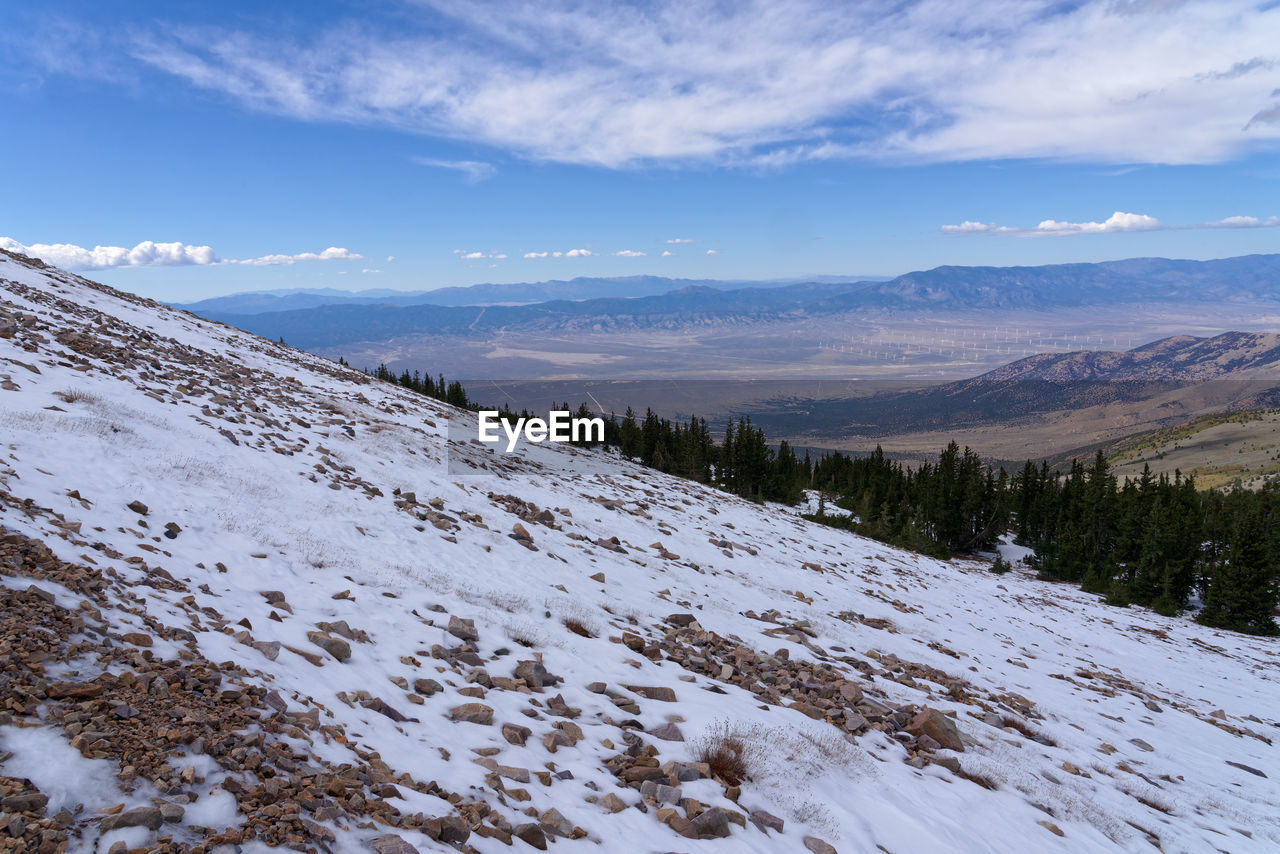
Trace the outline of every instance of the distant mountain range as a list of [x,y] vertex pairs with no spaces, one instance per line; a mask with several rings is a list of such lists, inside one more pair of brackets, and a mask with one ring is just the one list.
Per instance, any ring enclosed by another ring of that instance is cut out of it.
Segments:
[[[828,317],[852,312],[944,310],[1017,311],[1149,303],[1220,305],[1225,302],[1276,301],[1280,298],[1280,255],[1254,255],[1209,261],[1174,260],[1155,258],[1031,267],[944,267],[906,274],[887,281],[817,281],[774,286],[764,283],[690,281],[641,276],[622,279],[584,279],[516,285],[482,285],[416,294],[339,296],[331,294],[239,295],[185,306],[197,313],[272,339],[282,337],[293,346],[314,349],[421,334],[482,338],[499,330],[531,332],[667,329]],[[305,306],[298,303],[333,299],[340,302]],[[551,294],[555,299],[529,302]],[[601,292],[626,295],[600,297]]]
[[[401,291],[386,289],[351,291],[332,289],[298,289],[246,292],[176,306],[205,316],[266,313],[315,308],[327,305],[378,305],[401,306],[421,305],[456,306],[520,305],[560,300],[574,301],[601,298],[634,298],[659,295],[690,287],[702,287],[718,290],[734,290],[748,288],[771,288],[794,283],[800,280],[731,280],[685,279],[639,275],[624,277],[580,277],[569,280],[552,280],[530,283],[487,283],[425,291]],[[886,281],[889,277],[841,277],[821,276],[803,280],[824,283]]]

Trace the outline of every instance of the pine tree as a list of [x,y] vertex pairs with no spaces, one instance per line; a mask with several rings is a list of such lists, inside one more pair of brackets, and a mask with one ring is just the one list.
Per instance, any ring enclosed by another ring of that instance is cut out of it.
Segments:
[[1278,635],[1280,631],[1272,615],[1277,602],[1276,580],[1270,564],[1266,539],[1259,513],[1251,510],[1236,525],[1225,561],[1217,570],[1209,587],[1205,605],[1196,619],[1204,625],[1257,635]]

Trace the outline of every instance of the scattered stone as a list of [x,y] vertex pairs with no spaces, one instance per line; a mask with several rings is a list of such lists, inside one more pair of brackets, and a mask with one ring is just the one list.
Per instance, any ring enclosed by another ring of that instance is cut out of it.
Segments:
[[647,699],[666,702],[675,702],[677,698],[674,690],[669,687],[661,686],[641,686],[625,685],[624,687],[633,692]]
[[127,505],[127,508],[140,516],[147,516],[149,512],[148,506],[139,500],[134,500]]
[[433,679],[425,679],[419,678],[414,680],[413,684],[413,688],[416,693],[425,697],[429,697],[442,690],[443,686],[437,681]]
[[771,829],[779,833],[783,832],[784,823],[783,819],[779,818],[764,810],[752,810],[749,815],[750,820],[761,832],[766,832],[766,829]]
[[335,659],[341,662],[348,660],[351,655],[351,646],[346,640],[332,636],[325,632],[309,631],[307,637],[313,644],[321,648]]
[[814,854],[838,854],[837,850],[828,843],[816,837],[810,836],[806,836],[803,841],[805,848]]
[[104,831],[131,827],[144,827],[153,831],[159,828],[163,820],[161,812],[157,807],[138,807],[113,816],[108,816],[102,820],[101,826]]
[[511,832],[514,837],[518,838],[538,850],[547,850],[547,843],[545,833],[540,825],[535,823],[524,823],[514,827]]
[[470,619],[462,619],[451,615],[449,621],[447,629],[448,633],[466,642],[478,641],[478,633],[474,625],[474,621]]
[[418,849],[400,837],[393,834],[387,834],[370,840],[370,846],[376,854],[419,854]]
[[1263,772],[1250,766],[1230,760],[1225,760],[1226,764],[1262,778],[1267,778],[1267,775]]
[[965,749],[957,726],[951,718],[938,710],[926,707],[917,714],[905,727],[905,731],[919,738],[922,735],[926,735],[943,748],[962,752]]
[[674,723],[670,722],[648,731],[650,735],[655,738],[667,741],[684,741],[685,739],[679,727]]
[[450,710],[450,719],[456,722],[466,722],[484,725],[488,725],[492,723],[494,711],[491,707],[480,703],[467,703],[455,707]]
[[718,807],[712,807],[705,810],[690,821],[699,838],[726,838],[730,836],[729,818],[724,810]]

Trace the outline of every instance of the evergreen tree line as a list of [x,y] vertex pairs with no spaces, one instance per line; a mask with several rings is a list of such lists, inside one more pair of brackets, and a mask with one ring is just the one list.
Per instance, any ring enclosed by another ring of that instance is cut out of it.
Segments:
[[[663,472],[706,484],[750,500],[798,503],[808,488],[822,495],[817,511],[806,518],[941,558],[990,550],[1006,533],[1034,551],[1033,564],[1043,578],[1077,584],[1117,605],[1144,605],[1168,616],[1186,609],[1195,595],[1204,604],[1196,618],[1206,625],[1255,634],[1280,634],[1272,615],[1280,596],[1280,485],[1268,484],[1258,491],[1199,491],[1192,478],[1153,476],[1147,467],[1141,477],[1118,482],[1100,450],[1090,467],[1074,460],[1066,473],[1027,461],[1016,476],[984,463],[978,454],[951,441],[935,462],[911,468],[886,457],[880,447],[864,458],[831,451],[816,459],[797,456],[785,440],[773,449],[748,416],[726,424],[723,440],[717,444],[705,419],[691,417],[684,423],[662,418],[648,409],[642,419],[629,407],[623,416],[604,415],[604,440],[576,443],[616,448],[623,457]],[[404,372],[397,377],[382,364],[369,374],[455,406],[478,409],[459,382]],[[504,405],[500,412],[503,418],[534,417],[526,409],[517,414]],[[574,417],[596,417],[582,403]],[[828,513],[826,496],[845,512]]]

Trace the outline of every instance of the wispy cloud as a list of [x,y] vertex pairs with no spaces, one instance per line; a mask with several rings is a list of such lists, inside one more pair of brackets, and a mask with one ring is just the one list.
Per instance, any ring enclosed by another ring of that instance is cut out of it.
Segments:
[[[658,162],[713,162],[763,166],[836,158],[948,161],[1006,158],[1070,159],[1119,164],[1217,162],[1280,142],[1280,107],[1270,95],[1280,30],[1280,4],[1241,0],[1122,3],[1115,0],[1027,0],[974,5],[912,0],[891,4],[834,4],[818,0],[754,0],[730,5],[707,0],[661,0],[651,5],[481,0],[464,4],[419,0],[416,13],[380,26],[373,15],[306,35],[240,31],[218,27],[146,28],[127,48],[133,59],[257,109],[307,120],[369,124],[492,146],[530,159],[617,167]],[[487,164],[443,160],[431,164],[481,178]]]
[[665,244],[689,244],[696,243],[696,240],[687,238],[673,238],[665,240]]
[[615,256],[632,258],[641,257],[646,257],[646,253],[642,251],[626,249],[613,253]]
[[229,260],[225,263],[252,265],[257,266],[290,265],[300,261],[329,260],[361,260],[364,256],[339,247],[331,247],[319,253],[301,253],[293,255],[279,254],[268,255],[250,259],[234,260]]
[[668,250],[664,250],[661,254],[661,257],[670,257],[674,255],[674,253]]
[[0,237],[0,248],[28,255],[65,269],[82,271],[132,267],[236,264],[258,266],[287,265],[302,261],[331,260],[361,260],[364,256],[339,247],[331,247],[319,253],[274,254],[245,259],[222,259],[208,245],[191,245],[178,242],[143,241],[131,248],[99,245],[90,249],[68,243],[24,245],[9,237]]
[[706,255],[710,256],[714,256],[719,254],[718,250],[714,249],[706,249]]
[[492,260],[498,260],[505,259],[509,256],[504,252],[496,251],[477,251],[458,249],[454,249],[452,254],[464,260],[479,260],[483,259]]
[[1280,227],[1280,217],[1273,216],[1262,219],[1252,216],[1231,216],[1220,220],[1203,223],[1198,227],[1204,228],[1239,229]]
[[1144,232],[1162,230],[1168,228],[1156,218],[1141,214],[1117,212],[1103,221],[1068,222],[1049,219],[1041,222],[1033,227],[1012,227],[974,221],[965,221],[958,225],[943,225],[940,229],[941,233],[954,235],[975,234],[989,234],[1026,237],[1031,236],[1061,236],[1126,232]]
[[451,160],[422,157],[414,157],[410,159],[419,165],[456,171],[464,174],[468,183],[477,183],[492,177],[497,171],[495,166],[487,162],[467,160]]

